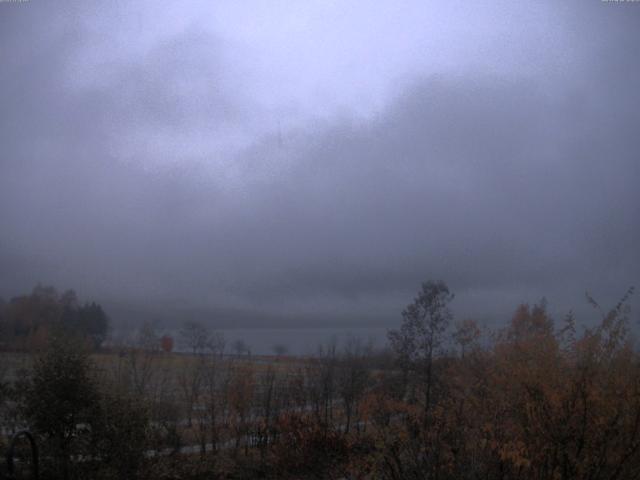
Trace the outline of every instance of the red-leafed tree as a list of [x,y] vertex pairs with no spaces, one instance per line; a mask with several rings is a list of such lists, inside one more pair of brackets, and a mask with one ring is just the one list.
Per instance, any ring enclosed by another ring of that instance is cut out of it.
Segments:
[[163,351],[167,353],[173,352],[172,351],[174,347],[174,341],[172,337],[168,335],[165,335],[161,337],[160,341],[160,345]]

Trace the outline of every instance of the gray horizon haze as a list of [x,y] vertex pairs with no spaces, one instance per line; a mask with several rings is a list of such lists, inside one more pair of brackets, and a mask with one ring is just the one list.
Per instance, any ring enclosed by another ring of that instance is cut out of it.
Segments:
[[81,298],[100,301],[120,328],[147,318],[170,323],[197,318],[221,327],[394,327],[424,280],[445,280],[457,297],[452,306],[457,318],[470,317],[501,324],[519,304],[546,298],[555,317],[572,310],[588,318],[584,292],[588,291],[606,307],[615,303],[640,277],[640,2],[378,1],[117,2],[32,0],[0,4],[0,299],[28,292],[38,283],[76,289]]

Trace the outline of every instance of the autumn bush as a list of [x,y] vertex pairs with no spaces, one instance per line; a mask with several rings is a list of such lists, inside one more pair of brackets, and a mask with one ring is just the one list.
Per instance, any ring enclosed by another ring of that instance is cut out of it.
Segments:
[[348,443],[346,437],[336,430],[327,425],[317,422],[312,416],[301,414],[284,414],[278,420],[276,426],[277,440],[272,449],[273,470],[282,477],[290,477],[294,475],[306,475],[313,478],[326,478],[333,471],[346,462],[349,454]]
[[603,315],[600,324],[578,335],[571,314],[558,329],[547,313],[544,303],[530,307],[524,304],[517,309],[509,326],[498,333],[492,345],[484,350],[457,357],[440,356],[429,368],[436,372],[440,366],[440,379],[432,378],[440,393],[431,407],[426,410],[419,400],[420,396],[408,395],[402,404],[390,407],[390,398],[376,400],[379,410],[369,415],[389,419],[395,414],[396,422],[376,422],[379,448],[378,474],[382,479],[421,478],[621,479],[636,478],[640,473],[640,366],[629,336],[626,302],[631,290],[615,308]]

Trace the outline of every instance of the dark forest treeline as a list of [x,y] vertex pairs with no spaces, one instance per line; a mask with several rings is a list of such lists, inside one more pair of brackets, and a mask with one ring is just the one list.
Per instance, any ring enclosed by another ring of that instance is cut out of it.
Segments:
[[[25,381],[2,384],[1,414],[29,426],[40,438],[48,478],[263,478],[475,479],[632,479],[640,477],[640,358],[631,341],[628,322],[628,293],[610,310],[604,311],[589,297],[601,320],[594,328],[578,328],[572,314],[558,323],[549,317],[544,303],[518,306],[509,324],[485,337],[473,321],[455,321],[448,307],[453,297],[443,282],[427,282],[404,312],[400,329],[389,332],[389,351],[385,356],[353,338],[340,348],[334,344],[324,346],[314,358],[263,362],[244,356],[224,356],[224,339],[191,322],[186,322],[180,339],[193,353],[187,356],[161,352],[150,330],[142,330],[138,348],[126,348],[102,364],[70,341],[55,341],[37,356]],[[196,446],[179,453],[182,445]]]
[[29,294],[13,297],[7,303],[0,299],[0,349],[16,350],[37,349],[45,346],[52,334],[65,334],[71,336],[77,336],[85,340],[94,348],[99,347],[106,338],[110,321],[100,305],[94,302],[80,304],[75,291],[70,290],[60,293],[53,287],[38,285]]

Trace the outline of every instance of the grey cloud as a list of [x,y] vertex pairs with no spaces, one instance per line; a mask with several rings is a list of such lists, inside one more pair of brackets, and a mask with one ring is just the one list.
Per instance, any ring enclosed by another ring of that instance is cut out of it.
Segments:
[[[293,292],[304,295],[330,291],[335,295],[382,294],[401,290],[406,291],[426,276],[449,279],[455,288],[465,291],[486,288],[540,292],[557,290],[581,292],[586,288],[603,289],[614,295],[636,280],[640,263],[636,245],[640,231],[632,218],[638,218],[636,139],[629,131],[625,136],[615,125],[602,122],[611,112],[585,94],[580,117],[573,116],[573,107],[562,94],[540,93],[535,82],[477,77],[473,79],[422,81],[392,104],[374,125],[357,126],[342,124],[294,140],[295,169],[260,193],[267,198],[256,206],[261,213],[253,222],[252,239],[264,238],[260,252],[269,251],[270,267],[256,290],[277,297]],[[278,269],[276,258],[285,264],[297,258],[302,266]],[[617,121],[634,125],[638,115],[632,112]]]
[[[584,8],[567,25],[585,45],[563,71],[533,74],[468,72],[464,74],[408,75],[376,116],[363,119],[344,115],[327,120],[310,120],[267,135],[266,116],[252,97],[251,79],[244,77],[233,60],[235,48],[211,32],[194,29],[164,38],[141,55],[107,63],[99,83],[73,78],[77,49],[91,33],[60,12],[48,28],[34,28],[43,14],[6,9],[2,42],[1,138],[3,147],[0,169],[0,295],[12,295],[40,281],[70,287],[115,305],[162,306],[184,315],[269,324],[312,324],[334,321],[393,323],[422,280],[442,277],[458,292],[458,312],[466,315],[505,314],[519,302],[547,294],[561,311],[575,306],[586,288],[612,301],[640,276],[640,195],[638,191],[640,97],[637,93],[640,67],[629,46],[639,38],[633,22],[615,11]],[[250,136],[250,145],[243,149],[218,147],[233,135]]]

